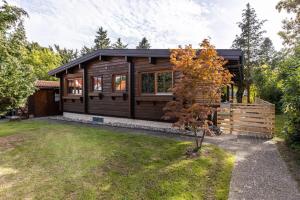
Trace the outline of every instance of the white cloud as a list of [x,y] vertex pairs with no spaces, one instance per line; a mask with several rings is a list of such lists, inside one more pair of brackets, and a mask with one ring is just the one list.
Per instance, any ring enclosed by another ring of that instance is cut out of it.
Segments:
[[[175,47],[179,44],[190,44],[197,45],[201,40],[210,36],[215,44],[217,48],[230,48],[234,35],[239,32],[236,22],[240,21],[241,17],[241,11],[247,2],[243,0],[229,0],[225,1],[219,0],[197,0],[129,0],[81,0],[76,1],[64,0],[13,0],[8,2],[10,2],[22,7],[29,13],[30,17],[25,24],[27,33],[29,40],[36,41],[46,46],[56,43],[69,48],[80,48],[84,45],[91,45],[96,31],[99,26],[103,26],[107,30],[109,35],[114,42],[118,36],[129,44],[129,48],[134,48],[142,37],[146,36],[150,41],[152,48],[170,48]],[[258,17],[269,19],[265,27],[268,31],[267,35],[271,37],[278,49],[281,42],[277,34],[281,26],[281,17],[275,9],[277,0],[256,1],[250,0],[250,2],[257,11]]]

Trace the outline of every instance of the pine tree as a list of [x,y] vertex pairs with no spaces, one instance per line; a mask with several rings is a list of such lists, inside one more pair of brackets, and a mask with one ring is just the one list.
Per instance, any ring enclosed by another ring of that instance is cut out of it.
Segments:
[[244,53],[245,58],[244,67],[244,76],[245,80],[239,84],[237,94],[238,102],[241,102],[245,85],[248,93],[248,97],[247,101],[250,102],[250,87],[252,80],[252,75],[253,67],[258,64],[259,60],[259,52],[261,43],[263,39],[263,34],[265,31],[261,29],[265,21],[266,20],[259,20],[253,7],[252,9],[249,3],[248,3],[243,11],[242,16],[242,21],[237,24],[241,30],[241,34],[236,36],[235,40],[233,42],[232,47],[235,48],[242,49]]
[[82,56],[92,52],[93,51],[95,50],[92,48],[90,48],[84,45],[80,51],[80,55]]
[[123,44],[121,40],[121,38],[118,38],[116,42],[112,45],[113,49],[126,49],[128,45],[129,44]]
[[141,41],[140,41],[138,46],[136,46],[136,49],[150,49],[150,46],[151,48],[149,41],[145,38],[147,37],[143,37]]
[[96,33],[96,35],[94,41],[94,48],[95,50],[99,49],[103,49],[110,48],[110,40],[107,35],[107,31],[102,28],[104,27],[100,27]]
[[60,48],[60,46],[56,44],[54,44],[54,48],[56,52],[60,55],[61,59],[61,63],[62,65],[67,63],[77,58],[78,58],[78,52],[77,48],[76,50],[64,48]]

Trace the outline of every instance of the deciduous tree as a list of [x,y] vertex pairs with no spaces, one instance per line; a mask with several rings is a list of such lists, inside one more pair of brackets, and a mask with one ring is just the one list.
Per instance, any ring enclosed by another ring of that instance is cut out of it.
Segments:
[[[167,103],[166,107],[164,109],[165,114],[163,118],[168,120],[172,119],[177,121],[173,125],[183,129],[189,129],[194,133],[196,145],[194,152],[197,152],[200,148],[206,132],[208,131],[208,124],[209,122],[208,117],[214,110],[212,106],[213,105],[220,100],[221,88],[231,83],[232,76],[227,69],[223,67],[226,62],[222,57],[218,56],[217,52],[214,47],[208,40],[204,40],[200,45],[201,49],[199,52],[190,45],[184,48],[174,49],[171,52],[170,61],[174,67],[173,69],[178,75],[173,88],[172,91],[176,99]],[[204,131],[202,136],[201,141],[198,136],[200,130]],[[207,101],[200,102],[197,100],[201,98]]]
[[30,95],[34,92],[35,87],[34,86],[35,79],[34,72],[32,67],[26,63],[26,42],[27,44],[23,22],[23,17],[28,15],[23,9],[10,5],[4,1],[2,6],[0,8],[0,114],[3,114],[11,109],[17,108],[22,106],[25,104],[28,97]]
[[282,38],[284,40],[283,43],[289,47],[294,47],[300,44],[300,1],[298,0],[280,0],[277,5],[276,8],[280,13],[282,10],[286,10],[288,13],[292,14],[292,18],[283,20],[283,31],[280,31],[279,34]]

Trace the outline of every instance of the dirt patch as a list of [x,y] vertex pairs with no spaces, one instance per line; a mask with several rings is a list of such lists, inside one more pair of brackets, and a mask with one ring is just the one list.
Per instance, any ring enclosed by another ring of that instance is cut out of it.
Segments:
[[280,141],[281,142],[277,142],[277,146],[280,153],[282,157],[285,161],[289,169],[292,174],[293,178],[297,181],[299,192],[300,190],[300,153],[291,149],[287,147],[285,143]]
[[24,141],[25,137],[22,135],[17,134],[19,135],[14,135],[2,137],[0,137],[0,148],[9,149],[9,148],[13,148],[20,144]]

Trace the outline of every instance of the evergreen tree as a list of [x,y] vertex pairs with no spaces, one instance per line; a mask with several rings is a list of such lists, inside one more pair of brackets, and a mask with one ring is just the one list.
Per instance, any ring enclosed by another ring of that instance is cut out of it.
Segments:
[[[60,46],[56,44],[54,44],[54,50],[60,55],[61,59],[61,65],[65,64],[77,58],[78,58],[78,52],[77,48],[76,50],[64,48],[60,48]],[[50,49],[52,49],[51,47]]]
[[83,56],[87,54],[92,52],[93,51],[95,50],[92,48],[90,48],[84,45],[80,51],[80,55]]
[[25,105],[28,97],[33,93],[35,88],[34,85],[35,78],[34,71],[32,67],[26,63],[26,57],[27,53],[26,44],[27,43],[26,39],[25,30],[23,24],[23,17],[28,15],[25,11],[18,7],[9,5],[5,0],[0,8],[0,114],[3,114],[12,109],[18,108]]
[[113,49],[126,49],[128,45],[129,44],[123,44],[121,40],[121,38],[118,38],[116,42],[112,45]]
[[102,28],[104,27],[100,27],[96,33],[96,35],[94,41],[95,46],[94,47],[95,50],[99,49],[103,49],[110,48],[110,40],[107,35],[107,31]]
[[136,49],[150,49],[150,46],[151,48],[149,41],[145,38],[147,37],[143,37],[141,41],[140,41],[138,46],[136,46]]
[[244,67],[244,74],[245,80],[239,84],[237,94],[238,102],[241,102],[244,90],[245,85],[248,93],[248,102],[250,102],[250,87],[252,80],[252,75],[253,67],[258,64],[259,60],[259,52],[262,40],[263,40],[263,34],[265,31],[261,29],[265,21],[266,20],[259,20],[253,7],[252,9],[249,3],[248,3],[243,11],[242,16],[242,21],[237,24],[241,30],[241,34],[236,36],[235,40],[233,42],[232,47],[234,48],[243,49],[245,58]]
[[273,45],[273,43],[270,38],[266,37],[263,41],[261,45],[260,44],[260,49],[258,54],[259,56],[259,60],[260,64],[266,64],[272,66],[273,66],[273,62],[275,58],[276,53],[275,49]]

